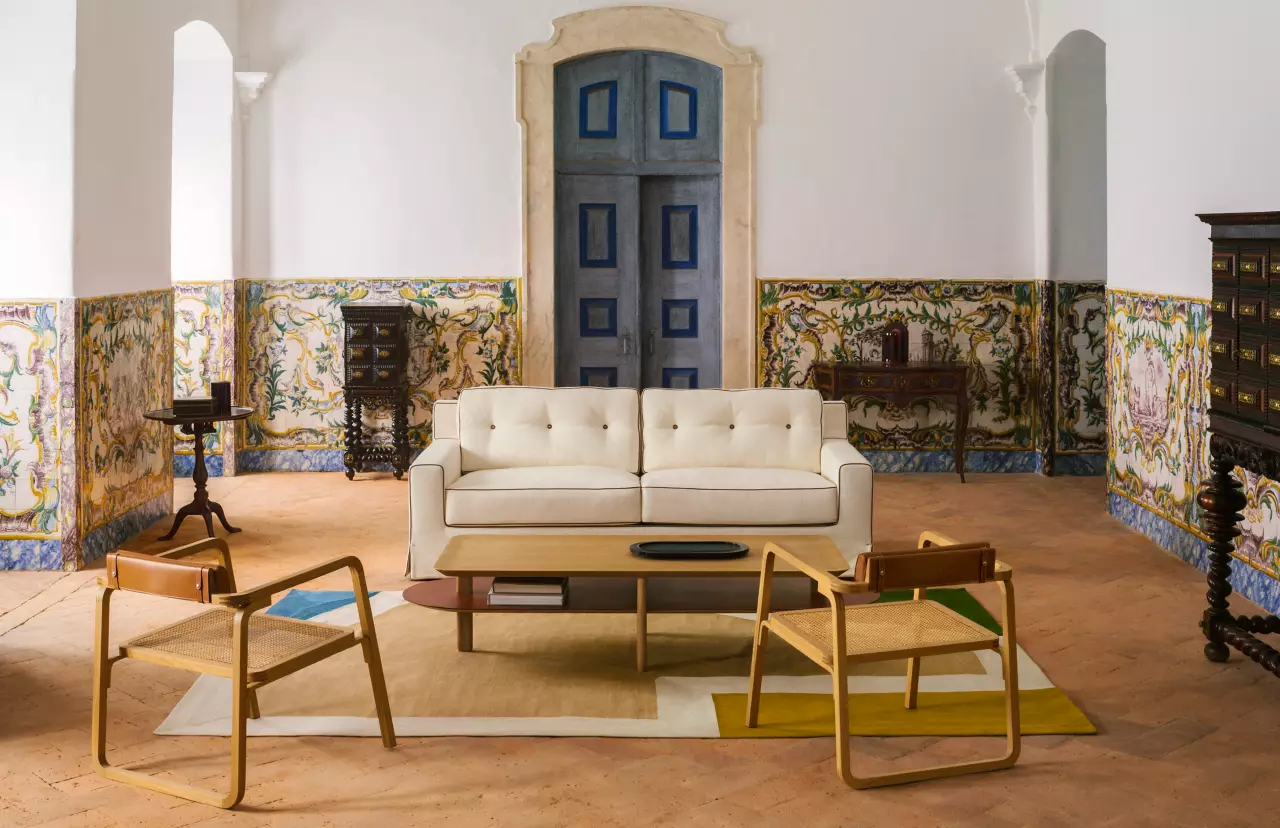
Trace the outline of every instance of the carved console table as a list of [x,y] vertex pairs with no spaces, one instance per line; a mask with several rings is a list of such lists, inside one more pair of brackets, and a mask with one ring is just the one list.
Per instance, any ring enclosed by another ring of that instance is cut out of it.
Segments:
[[[349,480],[369,461],[391,462],[397,480],[402,477],[409,465],[408,422],[408,341],[411,312],[407,305],[384,305],[358,303],[344,304],[341,309],[345,327],[344,348],[345,372],[344,394],[346,410],[345,426],[346,448],[344,456],[345,471]],[[391,446],[369,446],[364,433],[363,412],[366,405],[390,405],[392,410]]]
[[904,407],[916,400],[926,397],[952,397],[956,404],[954,435],[955,466],[964,483],[964,448],[969,416],[968,383],[968,365],[955,362],[909,362],[898,364],[871,362],[815,362],[812,367],[813,384],[826,400],[839,400],[852,394],[879,398],[894,406]]
[[1255,638],[1255,634],[1280,633],[1280,618],[1273,616],[1232,616],[1229,610],[1231,559],[1246,498],[1232,472],[1236,466],[1280,481],[1280,212],[1267,213],[1199,215],[1212,229],[1212,289],[1209,353],[1211,361],[1209,399],[1211,477],[1196,499],[1204,510],[1202,526],[1209,538],[1208,603],[1201,625],[1207,639],[1204,653],[1210,661],[1226,661],[1231,646],[1280,677],[1280,652]]

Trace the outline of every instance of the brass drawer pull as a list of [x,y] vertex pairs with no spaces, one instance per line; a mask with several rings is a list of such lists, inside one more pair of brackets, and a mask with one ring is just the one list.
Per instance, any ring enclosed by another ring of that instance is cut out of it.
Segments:
[[377,332],[379,336],[390,336],[392,331],[388,328],[378,328]]
[[1273,261],[1270,266],[1270,270],[1271,274],[1276,275],[1280,275],[1280,262]]
[[1214,354],[1226,354],[1227,350],[1226,343],[1222,342],[1214,341],[1211,344],[1211,349]]
[[1257,349],[1242,347],[1239,350],[1241,360],[1248,361],[1256,361],[1258,357]]
[[1225,313],[1229,312],[1229,306],[1228,302],[1220,300],[1214,300],[1211,304],[1212,309],[1214,312]]
[[1272,307],[1270,310],[1270,317],[1273,319],[1280,320],[1280,307]]
[[928,376],[925,380],[925,385],[930,388],[935,388],[939,387],[940,383],[940,378],[936,376]]
[[1269,400],[1269,408],[1274,411],[1280,411],[1280,398],[1277,398]]
[[862,387],[869,388],[874,388],[877,384],[877,378],[874,376],[864,376],[860,378],[859,383]]
[[1239,308],[1239,315],[1244,316],[1253,317],[1258,315],[1258,305],[1252,304],[1242,304]]
[[1280,366],[1280,354],[1272,353],[1274,354],[1270,354],[1268,360],[1271,365]]
[[1256,397],[1254,394],[1246,392],[1238,392],[1237,397],[1238,401],[1247,405],[1256,405]]
[[353,377],[358,379],[364,377],[364,372],[361,370],[355,370],[351,372]]
[[1222,259],[1214,259],[1212,265],[1212,269],[1215,271],[1227,271],[1228,267],[1228,260]]
[[387,370],[379,370],[378,375],[380,378],[385,379],[389,377],[391,373]]
[[1258,270],[1258,262],[1253,260],[1242,260],[1239,265],[1239,271],[1247,273],[1256,273]]
[[1211,385],[1211,395],[1220,398],[1227,398],[1228,395],[1225,387],[1220,385]]
[[378,353],[379,359],[388,359],[391,355],[391,351],[384,349],[379,349]]
[[356,360],[363,360],[365,357],[365,348],[352,349],[352,358]]

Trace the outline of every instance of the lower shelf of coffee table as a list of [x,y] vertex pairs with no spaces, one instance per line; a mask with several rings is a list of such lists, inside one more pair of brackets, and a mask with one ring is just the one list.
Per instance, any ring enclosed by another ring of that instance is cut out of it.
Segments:
[[[488,594],[493,577],[474,577],[470,594],[458,594],[456,577],[420,582],[404,590],[404,598],[411,603],[446,611],[479,613],[498,612],[632,613],[636,611],[636,578],[571,577],[565,606],[490,606]],[[647,582],[646,608],[649,613],[677,612],[700,613],[755,613],[758,594],[758,579],[745,577],[648,577]],[[773,584],[771,606],[773,611],[826,607],[827,600],[813,592],[810,579],[799,577],[776,577]]]

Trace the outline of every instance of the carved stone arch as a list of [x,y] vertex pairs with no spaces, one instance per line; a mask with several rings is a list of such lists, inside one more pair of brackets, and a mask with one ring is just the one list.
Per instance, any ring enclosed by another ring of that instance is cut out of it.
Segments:
[[753,49],[730,44],[725,37],[726,22],[702,15],[663,7],[617,7],[587,11],[555,19],[552,39],[528,46],[516,54],[517,118],[522,126],[523,343],[522,378],[528,385],[554,386],[555,195],[554,130],[554,69],[558,63],[594,53],[625,50],[653,50],[682,54],[720,67],[723,81],[722,136],[722,383],[725,388],[752,386],[755,378],[755,208],[756,130],[761,114],[761,60]]

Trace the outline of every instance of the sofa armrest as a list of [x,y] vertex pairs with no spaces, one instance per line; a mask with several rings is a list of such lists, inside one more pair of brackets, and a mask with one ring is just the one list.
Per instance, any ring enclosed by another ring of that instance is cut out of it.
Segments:
[[410,481],[412,486],[415,470],[419,471],[419,478],[425,473],[424,467],[435,467],[440,469],[441,479],[441,491],[447,488],[461,476],[461,453],[459,440],[439,438],[432,441],[414,460],[410,468]]
[[407,574],[412,578],[440,577],[434,566],[447,541],[448,533],[444,520],[446,490],[461,476],[461,459],[460,442],[456,439],[439,438],[432,441],[415,459],[408,471],[410,524]]
[[820,461],[821,475],[839,487],[842,487],[842,471],[848,467],[865,467],[865,472],[870,473],[870,462],[846,439],[824,439],[821,445]]

